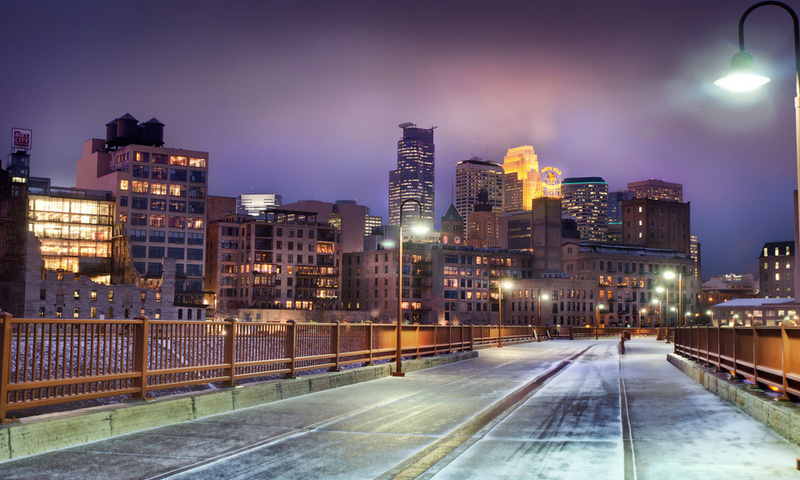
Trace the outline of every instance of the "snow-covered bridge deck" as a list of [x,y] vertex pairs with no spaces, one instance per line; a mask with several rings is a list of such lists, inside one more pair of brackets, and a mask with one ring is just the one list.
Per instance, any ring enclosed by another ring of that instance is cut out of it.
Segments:
[[180,479],[211,478],[251,479],[272,478],[484,478],[701,479],[785,478],[800,479],[796,466],[799,448],[709,392],[664,360],[672,346],[648,338],[626,341],[626,355],[620,357],[616,340],[529,343],[482,350],[478,358],[409,373],[403,378],[389,377],[311,394],[223,414],[0,463],[0,479],[64,478],[89,479],[176,478]]

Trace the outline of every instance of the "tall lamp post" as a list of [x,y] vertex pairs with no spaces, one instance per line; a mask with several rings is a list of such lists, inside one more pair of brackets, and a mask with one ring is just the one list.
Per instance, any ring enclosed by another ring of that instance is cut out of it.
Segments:
[[[666,343],[670,343],[669,340],[670,317],[669,294],[669,286],[668,283],[665,287],[665,301],[667,317],[666,320]],[[675,279],[676,275],[674,271],[669,270],[662,273],[665,280],[671,281]],[[676,311],[676,325],[678,322],[677,318],[679,314]]]
[[[419,211],[419,216],[422,217],[422,206],[420,202],[414,199],[407,199],[401,203],[400,210],[400,220],[398,240],[398,273],[397,304],[396,349],[396,369],[392,376],[406,376],[402,369],[402,299],[403,257],[403,212],[405,204],[409,202],[413,202],[417,204]],[[417,233],[424,233],[428,229],[423,225],[417,225],[412,228]]]
[[537,326],[541,326],[541,302],[550,299],[549,295],[540,293],[541,289],[540,287],[538,290],[537,288]]
[[653,310],[653,315],[657,315],[659,320],[659,327],[663,327],[663,318],[661,308],[661,300],[658,298],[654,298],[651,302],[655,309],[657,309],[657,314]]
[[648,314],[647,309],[643,308],[642,307],[639,311],[639,328],[642,328],[642,316]]
[[[793,25],[795,61],[795,121],[796,159],[798,187],[800,189],[800,29],[798,25],[798,17],[791,7],[784,3],[776,1],[763,1],[749,7],[744,13],[740,19],[738,28],[739,52],[732,57],[730,73],[714,83],[723,88],[733,91],[740,92],[753,90],[769,82],[769,78],[756,73],[752,57],[745,52],[744,41],[744,23],[750,13],[763,6],[775,6],[781,8],[789,14],[792,19]],[[800,256],[795,257],[795,282],[800,281]],[[797,230],[795,228],[795,243],[796,249],[799,241]],[[799,222],[796,217],[795,223]]]
[[498,339],[498,348],[502,348],[502,297],[503,297],[502,293],[504,288],[509,288],[512,286],[512,282],[508,280],[498,280]]

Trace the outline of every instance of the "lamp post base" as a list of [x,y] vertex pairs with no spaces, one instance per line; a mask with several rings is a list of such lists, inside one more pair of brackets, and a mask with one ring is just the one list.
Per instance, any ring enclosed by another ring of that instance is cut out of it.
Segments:
[[405,376],[405,372],[394,372],[393,371],[392,376],[397,377],[403,377]]

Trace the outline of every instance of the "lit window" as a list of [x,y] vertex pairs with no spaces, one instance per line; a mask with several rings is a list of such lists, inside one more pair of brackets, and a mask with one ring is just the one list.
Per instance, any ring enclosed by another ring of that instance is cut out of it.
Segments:
[[148,193],[148,191],[149,183],[144,181],[132,181],[132,191],[135,193]]
[[129,181],[125,179],[121,179],[123,180],[120,180],[120,190],[125,191],[127,191],[129,188]]
[[204,158],[198,158],[190,157],[189,160],[189,165],[190,167],[194,167],[205,168],[206,166],[206,159]]
[[[109,290],[108,293],[108,300],[109,302],[113,302],[114,300],[114,292],[113,290]],[[111,316],[108,317],[111,318]]]
[[167,195],[167,184],[159,183],[152,183],[150,193],[154,195]]
[[74,309],[73,316],[75,318],[79,318],[80,314],[80,310],[79,307],[75,307]]
[[187,157],[183,156],[170,156],[170,163],[171,165],[175,165],[186,166],[188,163]]
[[778,281],[780,280],[780,273],[775,273],[775,280]]

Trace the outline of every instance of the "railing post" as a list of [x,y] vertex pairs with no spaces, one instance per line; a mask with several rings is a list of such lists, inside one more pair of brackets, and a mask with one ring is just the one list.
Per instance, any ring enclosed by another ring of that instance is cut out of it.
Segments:
[[296,378],[296,324],[295,320],[288,320],[287,323],[286,346],[285,345],[286,355],[289,360],[289,372],[285,374],[285,378]]
[[333,367],[331,367],[331,371],[340,371],[340,333],[341,323],[338,319],[333,327],[332,344],[332,349],[335,356],[334,363],[335,363]]
[[469,347],[470,351],[474,351],[474,340],[475,336],[474,332],[475,328],[475,325],[469,325]]
[[373,361],[373,324],[371,321],[367,321],[366,337],[368,353],[368,360],[366,365],[372,365]]
[[758,362],[759,358],[758,337],[758,333],[755,326],[751,320],[752,337],[753,347],[752,351],[753,353],[753,380],[756,387],[759,387],[758,376]]
[[147,400],[147,389],[149,361],[148,357],[149,353],[149,318],[145,316],[137,316],[133,318],[138,322],[134,326],[133,370],[139,373],[139,377],[134,380],[134,386],[138,387],[139,391],[135,396],[139,400]]
[[[421,358],[420,351],[420,327],[419,323],[415,323],[416,348],[416,354],[415,358]],[[435,346],[436,342],[434,339],[434,349],[436,348]]]
[[2,327],[0,335],[0,423],[5,423],[9,421],[6,417],[9,399],[9,385],[11,373],[11,359],[12,327],[12,314],[5,312],[0,312],[0,321],[2,321]]
[[733,374],[735,378],[738,378],[738,367],[737,369],[738,364],[737,360],[736,335],[736,324],[732,328],[732,345],[733,367]]
[[238,329],[234,318],[227,318],[223,330],[225,336],[224,341],[225,354],[224,359],[225,364],[228,365],[229,371],[229,380],[223,383],[224,386],[229,387],[235,387],[235,365],[236,351],[235,351],[237,340]]
[[781,349],[782,371],[782,376],[783,390],[782,399],[788,399],[788,387],[786,365],[788,362],[788,356],[789,352],[788,345],[788,335],[785,328],[785,324],[781,323]]

